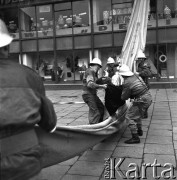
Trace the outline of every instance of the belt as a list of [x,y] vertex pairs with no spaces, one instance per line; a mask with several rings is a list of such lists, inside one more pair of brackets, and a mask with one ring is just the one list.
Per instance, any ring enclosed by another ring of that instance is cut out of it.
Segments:
[[38,145],[38,139],[36,133],[34,129],[32,129],[18,134],[1,139],[0,140],[0,148],[1,156],[3,157],[11,155],[31,148],[36,145]]

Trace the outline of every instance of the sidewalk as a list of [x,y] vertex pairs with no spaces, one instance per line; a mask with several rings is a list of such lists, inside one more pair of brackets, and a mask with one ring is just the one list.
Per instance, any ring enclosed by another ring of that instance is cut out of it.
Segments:
[[[144,169],[147,173],[147,180],[154,180],[156,174],[153,175],[153,168],[157,174],[162,179],[162,177],[173,176],[173,170],[174,170],[174,174],[177,178],[177,172],[174,168],[176,167],[177,143],[177,89],[152,89],[151,91],[153,98],[153,103],[149,109],[149,119],[143,119],[143,129],[144,133],[141,139],[141,143],[139,144],[130,145],[124,144],[125,140],[132,137],[128,128],[122,129],[122,131],[112,136],[80,155],[69,160],[42,170],[42,180],[104,180],[106,175],[110,174],[108,171],[104,170],[107,157],[108,158],[114,158],[117,164],[122,157],[122,163],[120,168],[124,174],[133,169]],[[63,101],[82,101],[81,92],[80,90],[62,90],[58,91],[47,91],[47,95],[55,104],[55,108],[58,119],[58,125],[69,125],[88,124],[87,114],[88,116],[88,107],[84,104],[66,104],[62,105],[56,103]],[[122,179],[119,174],[115,172],[116,179]],[[99,92],[99,96],[103,99],[103,92]],[[149,162],[152,167],[145,168]],[[134,176],[135,174],[135,170],[129,175]],[[130,167],[129,168],[130,163],[135,163]],[[156,167],[159,163],[162,167]],[[169,172],[162,174],[165,170]],[[145,174],[142,172],[141,178]],[[170,169],[171,164],[171,171]]]

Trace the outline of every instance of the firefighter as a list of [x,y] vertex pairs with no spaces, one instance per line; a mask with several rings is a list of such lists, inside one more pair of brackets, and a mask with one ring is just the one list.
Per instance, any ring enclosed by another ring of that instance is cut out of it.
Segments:
[[[144,53],[143,54],[142,50],[139,50],[137,58],[138,58],[138,63],[137,72],[135,72],[135,74],[140,76],[143,80],[147,86],[149,90],[150,86],[149,83],[149,79],[152,75],[151,71],[151,67],[149,63],[148,62],[147,60],[146,62],[146,57]],[[143,118],[148,118],[148,109],[146,109],[143,115]]]
[[115,68],[115,60],[111,57],[110,56],[107,60],[107,66],[105,70],[105,72],[106,76],[112,78],[112,76],[116,75],[115,74],[116,69]]
[[1,179],[6,180],[27,180],[31,179],[36,180],[42,168],[41,165],[41,159],[43,152],[42,148],[39,143],[37,135],[33,127],[38,124],[43,129],[48,132],[55,130],[57,118],[52,104],[50,100],[45,96],[45,92],[44,88],[43,83],[39,75],[33,70],[25,66],[19,64],[9,59],[8,55],[9,55],[8,50],[11,43],[13,39],[10,35],[4,22],[0,19],[0,90],[1,107],[0,110],[0,141],[1,147],[0,151],[1,155]]
[[106,89],[107,85],[106,84],[100,85],[96,83],[96,81],[98,78],[98,72],[102,66],[102,62],[101,61],[99,58],[95,58],[91,61],[90,66],[87,70],[86,70],[84,79],[83,80],[83,91],[82,95],[84,102],[88,105],[89,109],[89,124],[95,124],[103,121],[104,113],[104,106],[103,104],[97,95],[97,89],[103,88],[101,89]]
[[124,64],[120,67],[119,72],[119,73],[124,79],[123,89],[121,97],[122,100],[128,100],[130,97],[132,104],[128,110],[125,117],[127,122],[128,122],[128,126],[130,129],[132,136],[132,138],[124,142],[128,144],[140,143],[140,138],[138,137],[143,135],[141,119],[144,112],[146,108],[147,108],[151,105],[152,101],[152,97],[146,85],[142,79],[134,74],[129,68],[127,65]]

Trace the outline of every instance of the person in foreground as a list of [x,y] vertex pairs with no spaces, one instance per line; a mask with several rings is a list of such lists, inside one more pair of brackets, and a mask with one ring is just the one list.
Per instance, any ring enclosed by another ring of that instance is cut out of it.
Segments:
[[83,80],[83,88],[82,97],[84,101],[89,107],[89,124],[95,124],[103,121],[104,113],[104,106],[103,104],[97,95],[97,89],[101,88],[106,90],[107,86],[106,84],[100,85],[96,83],[97,78],[98,80],[98,75],[97,75],[99,70],[102,66],[101,60],[99,58],[95,58],[91,61],[90,66],[87,70],[86,70],[84,79]]
[[8,47],[11,43],[13,39],[9,34],[6,26],[4,22],[0,18],[0,86],[0,100],[1,104],[0,113],[0,141],[1,147],[0,151],[1,155],[1,168],[0,179],[7,180],[37,180],[40,172],[42,168],[41,165],[41,160],[43,153],[42,147],[39,144],[37,135],[34,128],[37,124],[43,129],[48,132],[55,130],[57,118],[54,110],[53,105],[49,99],[45,95],[45,90],[42,81],[40,77],[36,72],[31,69],[27,67],[14,62],[9,58]]
[[141,122],[145,109],[147,108],[151,105],[152,101],[152,97],[149,90],[144,82],[141,78],[141,77],[136,76],[132,71],[131,72],[128,66],[124,64],[123,63],[119,70],[119,73],[124,79],[123,89],[121,97],[122,100],[128,100],[130,97],[132,104],[126,114],[125,118],[128,123],[128,128],[129,126],[132,136],[132,138],[124,142],[128,144],[140,143],[140,138],[138,137],[143,135],[142,126],[142,122]]

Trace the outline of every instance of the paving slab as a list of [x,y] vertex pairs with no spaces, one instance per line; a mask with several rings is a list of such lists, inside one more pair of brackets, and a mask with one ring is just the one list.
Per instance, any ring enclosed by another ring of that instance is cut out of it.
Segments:
[[158,130],[156,129],[161,130],[161,129],[164,130],[172,130],[172,125],[168,125],[164,124],[166,125],[162,124],[152,124],[149,126],[149,130],[153,130],[151,129]]
[[174,155],[174,150],[173,145],[171,145],[169,144],[167,148],[167,145],[157,144],[146,144],[148,143],[145,144],[144,153],[151,154],[162,154],[166,155],[164,154]]
[[104,169],[104,164],[102,162],[98,162],[82,161],[77,161],[71,168],[68,172],[68,174],[86,175],[87,176],[94,176],[98,177],[101,176],[102,173]]
[[168,130],[157,130],[151,129],[148,131],[148,135],[152,135],[163,136],[172,136],[172,131]]
[[104,164],[105,158],[110,158],[112,154],[112,151],[105,151],[91,150],[92,151],[87,151],[78,159],[81,161],[90,161],[103,162]]
[[125,146],[123,147],[122,145],[121,147],[117,147],[114,151],[114,152],[112,156],[115,157],[121,157],[130,158],[128,157],[135,158],[142,158],[143,154],[143,148],[141,148],[137,146],[128,146],[130,147]]
[[99,180],[99,177],[88,176],[74,175],[64,175],[61,180]]
[[155,144],[172,144],[173,143],[172,139],[173,138],[168,136],[166,137],[162,136],[158,136],[148,135],[146,141],[146,143],[152,144],[150,143]]

